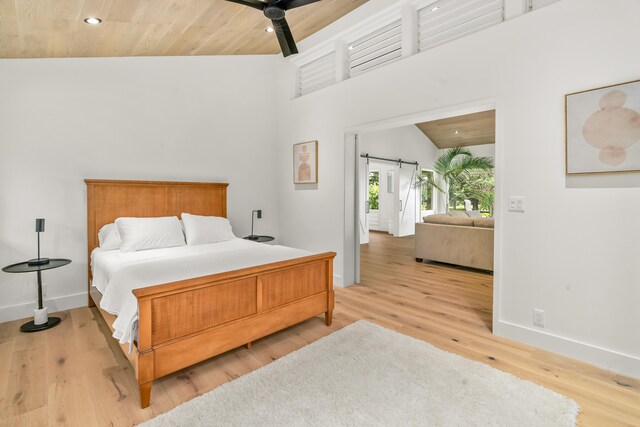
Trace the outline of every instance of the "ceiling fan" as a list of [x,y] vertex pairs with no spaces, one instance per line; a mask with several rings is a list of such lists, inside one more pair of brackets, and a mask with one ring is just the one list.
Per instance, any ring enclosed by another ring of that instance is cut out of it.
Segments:
[[228,1],[254,8],[262,11],[265,16],[272,21],[274,31],[281,47],[284,57],[299,53],[289,26],[285,18],[286,11],[316,2],[321,0],[268,0],[265,2],[258,0],[226,0]]

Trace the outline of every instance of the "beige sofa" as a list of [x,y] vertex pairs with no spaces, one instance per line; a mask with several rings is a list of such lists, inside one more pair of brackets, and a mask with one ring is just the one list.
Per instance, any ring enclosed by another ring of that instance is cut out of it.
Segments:
[[430,215],[424,218],[424,222],[416,224],[415,245],[415,258],[417,262],[428,260],[464,266],[479,269],[493,271],[494,249],[494,223],[493,218],[484,218],[477,212],[473,211],[468,213],[464,212],[453,212],[449,214]]

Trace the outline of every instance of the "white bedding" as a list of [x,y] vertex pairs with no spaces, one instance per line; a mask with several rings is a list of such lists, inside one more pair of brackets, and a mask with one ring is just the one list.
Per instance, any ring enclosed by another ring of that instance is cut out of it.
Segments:
[[93,279],[92,284],[103,296],[99,306],[117,317],[114,323],[114,336],[121,343],[132,343],[137,337],[137,325],[138,313],[137,302],[132,292],[133,289],[141,288],[259,265],[308,256],[312,254],[298,249],[275,245],[267,245],[237,238],[229,241],[203,245],[178,247],[132,252],[106,251],[96,248],[91,255],[91,264]]

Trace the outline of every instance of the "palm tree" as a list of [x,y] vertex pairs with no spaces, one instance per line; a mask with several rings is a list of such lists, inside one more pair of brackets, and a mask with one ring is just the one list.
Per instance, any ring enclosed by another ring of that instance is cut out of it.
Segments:
[[449,208],[450,191],[457,183],[459,188],[464,186],[464,182],[470,179],[474,173],[481,171],[489,171],[495,167],[491,158],[475,156],[467,149],[463,147],[457,147],[446,150],[437,160],[434,165],[434,170],[441,179],[444,184],[445,190],[437,185],[431,184],[445,195],[445,204],[447,212]]

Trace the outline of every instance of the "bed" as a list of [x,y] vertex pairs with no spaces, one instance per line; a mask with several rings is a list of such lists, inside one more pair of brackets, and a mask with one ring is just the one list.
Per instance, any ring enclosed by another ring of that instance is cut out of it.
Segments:
[[[190,249],[211,257],[211,261],[227,258],[221,272],[175,281],[163,282],[138,288],[133,281],[124,292],[134,301],[137,333],[128,340],[120,340],[122,349],[133,367],[139,387],[141,408],[149,407],[152,381],[245,344],[250,347],[253,341],[316,316],[324,314],[326,324],[331,325],[334,300],[332,277],[334,253],[309,254],[289,248],[259,249],[260,244],[238,240],[228,244],[233,247],[220,256],[219,247]],[[96,307],[113,333],[116,319],[113,313],[101,308],[103,293],[92,285],[91,253],[107,260],[109,256],[98,251],[98,230],[120,217],[150,217],[179,216],[183,212],[199,215],[226,217],[227,184],[135,181],[85,180],[87,188],[89,277],[89,307]],[[166,271],[189,268],[189,258],[177,260],[164,253],[159,258],[145,261],[148,274],[162,269],[166,258],[175,264]],[[120,282],[128,283],[125,274]],[[158,274],[158,278],[171,276]]]

